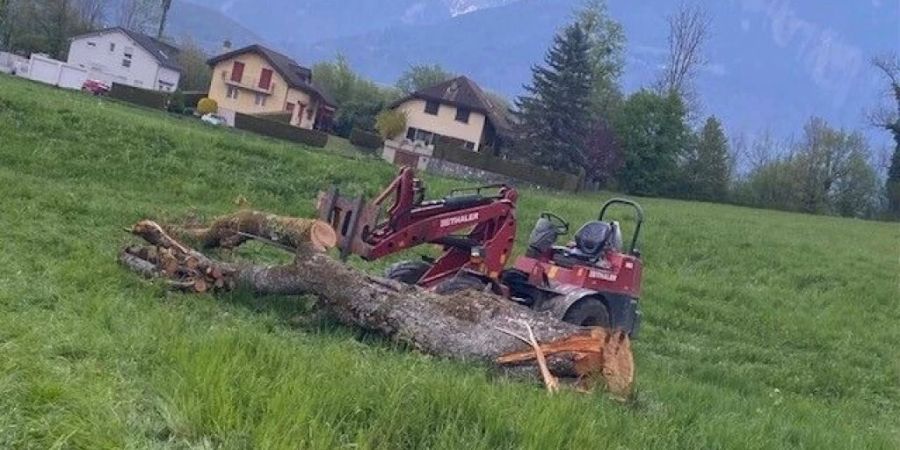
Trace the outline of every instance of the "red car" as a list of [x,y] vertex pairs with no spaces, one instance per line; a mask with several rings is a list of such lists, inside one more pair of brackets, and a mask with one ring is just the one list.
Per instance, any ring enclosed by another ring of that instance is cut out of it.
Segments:
[[106,83],[102,81],[94,79],[87,79],[83,84],[81,90],[87,92],[89,92],[94,95],[103,95],[107,94],[111,90],[110,86]]

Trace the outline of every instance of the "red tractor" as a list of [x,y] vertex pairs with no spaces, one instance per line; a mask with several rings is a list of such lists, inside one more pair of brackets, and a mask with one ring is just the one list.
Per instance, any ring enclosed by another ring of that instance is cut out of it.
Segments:
[[[562,320],[584,326],[602,326],[622,329],[635,336],[639,325],[638,299],[640,295],[642,262],[636,246],[644,216],[639,205],[629,200],[613,199],[604,204],[597,220],[586,223],[575,233],[573,242],[565,246],[556,246],[558,238],[569,233],[569,223],[554,214],[543,213],[535,226],[525,255],[518,258],[512,268],[505,268],[513,248],[516,230],[515,204],[519,193],[508,185],[491,185],[456,191],[441,199],[425,200],[425,187],[410,168],[402,168],[397,178],[373,201],[368,203],[361,197],[351,199],[341,196],[336,188],[319,196],[319,218],[330,223],[338,234],[342,259],[354,254],[371,261],[424,244],[439,245],[443,252],[439,257],[396,263],[387,270],[387,278],[447,294],[466,289],[488,289],[538,311],[546,311]],[[621,231],[617,222],[604,220],[608,209],[615,205],[625,205],[634,209],[636,222],[634,234],[627,250],[623,248]]]

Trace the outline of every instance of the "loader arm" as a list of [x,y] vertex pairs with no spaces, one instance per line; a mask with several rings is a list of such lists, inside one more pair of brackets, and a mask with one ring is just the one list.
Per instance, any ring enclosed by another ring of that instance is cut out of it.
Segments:
[[[456,192],[442,199],[424,200],[424,187],[410,168],[402,168],[400,173],[382,193],[371,202],[366,202],[362,197],[350,198],[342,197],[336,188],[320,194],[318,207],[320,219],[330,223],[337,233],[342,257],[354,254],[370,262],[421,245],[429,244],[442,246],[443,253],[422,278],[419,284],[425,287],[431,287],[464,269],[474,270],[494,279],[498,278],[513,247],[516,229],[515,206],[517,191],[506,185],[485,186],[462,192]],[[472,259],[472,249],[481,246],[479,258]]]

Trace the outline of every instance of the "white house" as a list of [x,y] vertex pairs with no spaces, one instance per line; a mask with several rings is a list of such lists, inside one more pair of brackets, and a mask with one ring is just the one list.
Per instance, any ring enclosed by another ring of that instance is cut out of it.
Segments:
[[88,70],[88,77],[111,83],[118,83],[151,90],[172,91],[177,89],[181,74],[181,68],[178,62],[179,49],[149,36],[122,28],[116,27],[72,37],[68,55],[68,63]]

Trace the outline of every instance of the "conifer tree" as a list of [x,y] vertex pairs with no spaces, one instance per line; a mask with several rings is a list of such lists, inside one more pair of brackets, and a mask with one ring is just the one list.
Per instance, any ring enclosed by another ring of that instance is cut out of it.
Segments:
[[519,142],[515,152],[519,158],[558,170],[576,172],[581,171],[585,163],[584,144],[591,127],[592,112],[593,70],[589,53],[589,40],[578,23],[570,25],[555,37],[553,45],[545,57],[545,66],[534,66],[532,83],[525,87],[527,94],[517,99],[518,131]]

